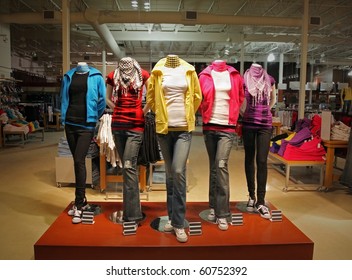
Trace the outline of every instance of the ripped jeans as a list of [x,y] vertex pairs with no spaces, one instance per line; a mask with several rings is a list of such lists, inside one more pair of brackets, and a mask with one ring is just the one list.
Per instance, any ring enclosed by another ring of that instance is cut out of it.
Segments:
[[115,140],[115,144],[119,155],[122,161],[123,187],[123,217],[124,221],[136,221],[142,219],[142,213],[140,201],[140,197],[138,169],[137,162],[139,151],[142,143],[143,137],[143,132],[139,132],[127,130],[122,130],[114,132]]
[[235,134],[233,133],[209,130],[204,130],[203,133],[209,160],[209,207],[214,209],[217,218],[225,218],[230,216],[230,192],[229,179],[228,162],[234,139]]

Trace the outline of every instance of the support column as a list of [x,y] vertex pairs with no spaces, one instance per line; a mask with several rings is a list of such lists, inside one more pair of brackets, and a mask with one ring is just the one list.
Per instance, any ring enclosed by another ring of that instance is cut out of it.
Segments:
[[279,60],[279,78],[278,83],[281,84],[283,83],[283,72],[284,58],[284,54],[282,53],[280,53]]
[[300,87],[299,98],[298,115],[298,119],[303,119],[304,117],[305,105],[305,86],[306,82],[307,66],[307,62],[308,40],[308,34],[309,12],[308,14],[309,6],[309,0],[303,0],[304,2],[304,12],[303,17],[302,24],[301,53],[301,58],[300,79]]
[[106,74],[106,51],[105,48],[102,52],[102,74],[105,80]]
[[244,73],[244,61],[245,63],[244,59],[245,61],[244,52],[244,37],[242,33],[241,47],[241,51],[240,66],[240,74],[243,75]]
[[63,74],[67,72],[70,68],[70,0],[62,0],[62,45],[63,65]]

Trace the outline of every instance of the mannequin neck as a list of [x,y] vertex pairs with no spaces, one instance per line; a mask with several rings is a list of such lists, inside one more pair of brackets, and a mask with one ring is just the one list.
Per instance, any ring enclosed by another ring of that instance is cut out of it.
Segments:
[[164,66],[170,68],[176,68],[180,66],[180,60],[178,56],[176,55],[169,55],[166,57],[166,61]]
[[76,71],[77,73],[82,74],[89,72],[90,69],[89,68],[88,64],[85,62],[80,62],[77,64]]
[[226,71],[227,69],[227,65],[225,61],[221,60],[214,60],[216,61],[212,62],[213,70],[219,72]]
[[256,63],[252,63],[253,68],[254,67],[261,68],[263,67],[261,65]]

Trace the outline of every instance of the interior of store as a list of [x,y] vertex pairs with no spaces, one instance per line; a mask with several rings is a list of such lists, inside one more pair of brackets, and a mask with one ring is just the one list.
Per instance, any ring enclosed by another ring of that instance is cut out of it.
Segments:
[[[198,73],[214,60],[224,60],[243,74],[253,62],[260,63],[276,81],[277,101],[272,114],[279,118],[279,112],[296,112],[300,116],[329,110],[335,119],[351,126],[352,108],[346,106],[345,89],[352,87],[352,26],[345,23],[352,15],[352,3],[348,0],[338,2],[325,0],[295,1],[248,1],[141,0],[137,1],[123,0],[100,1],[86,0],[14,0],[5,0],[0,2],[0,78],[1,98],[0,109],[12,107],[19,108],[19,114],[13,118],[28,121],[29,134],[0,134],[0,179],[1,185],[0,208],[1,236],[0,260],[34,260],[33,245],[73,199],[75,190],[71,183],[58,180],[58,146],[65,134],[60,123],[60,87],[63,74],[83,60],[106,75],[114,69],[119,59],[128,56],[135,58],[145,70],[150,71],[158,60],[169,54],[175,54],[192,64]],[[328,189],[302,188],[285,191],[286,176],[274,168],[270,159],[268,167],[267,200],[275,206],[314,242],[314,260],[346,260],[352,258],[352,230],[351,189],[339,183],[339,178],[345,166],[347,141],[334,159],[332,182]],[[208,173],[207,156],[199,124],[192,141],[189,163],[187,202],[208,201],[208,177],[198,175]],[[244,171],[244,151],[239,137],[231,152],[230,173],[231,201],[248,201]],[[93,202],[122,201],[113,194],[120,192],[118,183],[109,183],[111,198],[106,190],[101,191],[98,179],[92,178],[93,183],[87,186],[88,199]],[[290,171],[296,182],[310,183],[319,179],[319,169],[295,167]],[[148,187],[146,191],[148,200],[154,202],[166,200],[166,190]],[[282,125],[288,128],[293,124],[280,120]],[[2,120],[2,130],[7,122],[7,118]],[[268,61],[269,55],[274,55],[274,61]],[[301,36],[305,31],[309,36]]]

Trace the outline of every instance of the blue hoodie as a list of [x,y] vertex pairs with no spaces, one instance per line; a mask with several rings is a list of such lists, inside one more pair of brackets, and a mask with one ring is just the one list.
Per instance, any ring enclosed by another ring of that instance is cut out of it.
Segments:
[[[86,122],[91,123],[96,123],[99,119],[103,113],[106,107],[106,88],[104,79],[100,71],[93,67],[89,67],[89,73],[87,81],[87,87],[88,91],[86,96],[87,98],[87,115]],[[64,126],[65,123],[66,115],[69,104],[69,92],[70,86],[72,79],[73,74],[76,72],[77,68],[73,68],[64,75],[61,87],[61,121]]]

